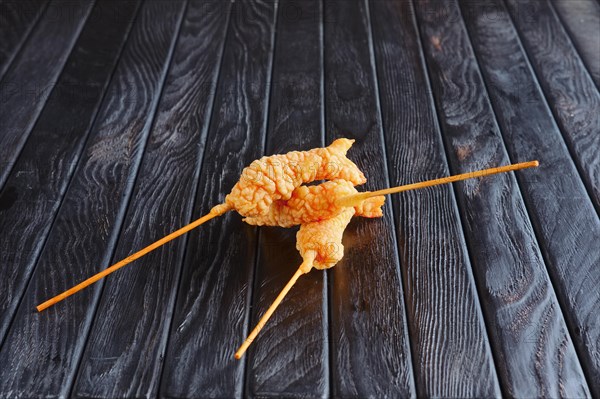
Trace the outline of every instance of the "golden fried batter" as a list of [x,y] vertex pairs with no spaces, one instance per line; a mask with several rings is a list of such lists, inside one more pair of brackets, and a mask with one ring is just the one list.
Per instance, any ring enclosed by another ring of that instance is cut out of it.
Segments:
[[[338,180],[331,180],[315,186],[300,186],[293,191],[289,200],[280,200],[274,201],[265,215],[244,218],[244,222],[253,225],[263,225],[287,227],[328,219],[339,214],[345,208],[336,205],[336,199],[358,193],[350,181]],[[359,205],[354,207],[356,216],[361,216],[371,218],[383,216],[381,208],[385,200],[384,195],[363,200]]]
[[343,233],[355,212],[354,208],[349,207],[344,209],[336,216],[329,219],[311,223],[303,224],[300,228],[297,234],[297,248],[303,258],[314,256],[313,250],[316,254],[312,266],[318,269],[324,269],[331,268],[343,258],[344,252],[344,247],[342,243],[342,239]]
[[342,138],[334,141],[330,146],[301,152],[297,151],[265,157],[256,160],[243,170],[241,177],[232,190],[225,198],[226,204],[245,217],[256,217],[268,214],[273,202],[279,200],[289,200],[295,189],[305,183],[309,183],[316,180],[326,180],[341,179],[349,181],[354,185],[364,184],[367,180],[363,174],[353,162],[346,157],[347,150],[353,145],[354,140]]

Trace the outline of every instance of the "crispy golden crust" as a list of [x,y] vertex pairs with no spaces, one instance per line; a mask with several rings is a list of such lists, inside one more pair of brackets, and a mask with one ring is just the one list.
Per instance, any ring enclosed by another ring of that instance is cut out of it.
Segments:
[[[274,201],[266,214],[256,217],[248,217],[243,220],[247,223],[253,225],[265,225],[287,227],[328,219],[337,215],[344,209],[336,204],[336,199],[358,193],[352,183],[345,180],[333,180],[314,186],[300,186],[293,191],[290,199],[286,201],[282,200]],[[385,196],[378,196],[366,200],[354,208],[357,216],[373,218],[382,216],[382,206],[385,200]]]
[[354,207],[356,211],[356,216],[360,216],[368,218],[377,218],[383,216],[382,206],[384,205],[385,201],[385,195],[369,198],[364,200],[358,205]]
[[353,162],[345,156],[354,141],[342,138],[334,141],[331,145],[325,148],[318,148],[307,151],[293,151],[286,154],[274,155],[256,160],[243,170],[241,177],[232,190],[226,197],[226,203],[243,216],[252,218],[267,215],[273,202],[280,200],[289,200],[295,189],[303,184],[318,180],[344,179],[355,185],[365,184],[366,178]]
[[297,248],[304,259],[308,255],[307,251],[316,251],[316,256],[312,267],[319,269],[324,269],[331,268],[343,258],[344,252],[344,247],[342,243],[343,233],[355,212],[354,208],[347,208],[342,210],[338,215],[331,218],[317,222],[303,224],[300,228],[297,234]]

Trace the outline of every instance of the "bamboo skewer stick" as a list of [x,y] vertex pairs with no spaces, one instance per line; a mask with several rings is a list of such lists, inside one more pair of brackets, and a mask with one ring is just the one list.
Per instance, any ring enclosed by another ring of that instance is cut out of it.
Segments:
[[225,213],[231,209],[227,204],[221,204],[212,208],[208,214],[181,228],[173,232],[150,245],[144,248],[122,260],[71,288],[37,306],[36,309],[40,312],[72,295],[128,264],[172,240],[184,234],[208,221]]
[[474,178],[512,171],[539,166],[539,162],[537,160],[533,161],[525,162],[500,167],[485,169],[441,178],[384,189],[372,192],[368,191],[341,198],[335,202],[339,206],[355,206],[367,198],[418,189]]
[[[92,284],[168,242],[184,234],[208,221],[225,213],[233,208],[225,204],[221,204],[212,208],[208,214],[185,226],[115,264],[64,292],[44,302],[36,307],[39,312],[44,310]],[[487,169],[406,185],[370,192],[364,192],[341,198],[335,202],[339,206],[355,206],[367,198],[433,186],[479,177],[539,166],[538,160],[500,167]],[[272,313],[286,293],[282,291],[283,295],[271,311]],[[241,356],[245,350],[243,345],[238,352]],[[295,281],[290,285],[285,287],[289,290]],[[261,330],[259,327],[254,336]],[[304,262],[301,267],[307,267]],[[253,341],[249,336],[250,342],[246,347]],[[308,269],[312,268],[312,262]],[[295,279],[299,277],[301,273]]]
[[306,257],[298,269],[261,318],[253,330],[246,339],[235,354],[234,356],[238,361],[242,357],[248,348],[262,329],[284,298],[301,275],[309,272],[312,268],[313,263],[316,256],[316,251],[306,251]]
[[[367,198],[423,188],[479,177],[539,166],[539,161],[531,161],[506,166],[486,169],[452,176],[401,186],[370,192],[364,192],[350,196],[344,197],[336,201],[337,205],[342,207],[355,206]],[[312,251],[309,255],[261,318],[253,330],[235,354],[234,357],[239,360],[244,354],[272,315],[283,299],[302,274],[307,273],[311,270],[316,253]]]

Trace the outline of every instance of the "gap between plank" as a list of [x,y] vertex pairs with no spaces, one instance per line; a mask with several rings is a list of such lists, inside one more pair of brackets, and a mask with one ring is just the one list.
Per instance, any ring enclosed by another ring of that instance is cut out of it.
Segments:
[[[402,306],[404,323],[403,328],[405,335],[408,340],[407,352],[408,362],[412,366],[411,374],[411,380],[413,393],[417,393],[417,388],[415,373],[415,367],[413,353],[414,349],[411,344],[412,338],[408,328],[408,320],[406,296],[406,283],[403,277],[398,245],[398,231],[399,225],[398,220],[395,214],[395,204],[399,206],[397,198],[390,196],[389,199],[393,227],[392,229],[393,235],[392,239],[394,243],[394,257],[396,265],[396,272],[402,291]],[[389,168],[389,162],[387,154],[388,147],[386,141],[384,132],[385,126],[381,106],[381,97],[379,87],[380,83],[377,71],[377,65],[374,48],[374,42],[369,0],[364,0],[367,22],[367,32],[368,44],[371,67],[373,74],[375,97],[375,102],[380,125],[378,130],[380,134],[380,140],[383,147],[383,161],[385,173],[385,180],[388,187],[391,187],[391,180]]]
[[[490,354],[492,360],[493,370],[502,396],[508,396],[497,372],[497,361],[496,356],[491,347],[490,340],[490,331],[489,322],[485,316],[481,305],[479,288],[475,282],[472,266],[472,252],[465,233],[465,224],[460,211],[459,201],[457,199],[457,188],[455,184],[452,184],[452,195],[450,196],[455,214],[460,222],[460,229],[462,245],[466,249],[466,253],[469,263],[466,269],[469,282],[474,289],[473,295],[477,302],[477,308],[475,312],[483,322],[487,339],[487,345],[485,345]],[[447,170],[452,173],[451,169],[448,146],[443,133],[440,121],[440,117],[435,100],[435,96],[431,82],[429,68],[424,48],[418,21],[416,15],[416,9],[414,4],[414,0],[410,0],[413,12],[413,17],[416,33],[421,61],[429,95],[428,95],[433,112],[435,116],[433,119],[443,148]]]
[[[562,126],[560,119],[550,105],[549,94],[539,82],[538,75],[539,71],[530,60],[530,56],[528,51],[523,43],[521,39],[522,34],[516,24],[510,9],[506,3],[507,0],[502,0],[506,12],[516,34],[517,41],[522,52],[525,60],[531,71],[534,82],[542,96],[544,103],[549,110],[554,122],[567,149],[574,165],[585,188],[589,198],[595,209],[598,217],[600,217],[600,204],[596,204],[594,200],[593,189],[589,185],[585,178],[586,174],[579,163],[575,148],[569,144],[569,141],[565,138],[565,134],[566,127]],[[580,57],[579,62],[587,72],[587,71]],[[593,84],[593,80],[588,76],[589,79]]]
[[[108,242],[107,248],[111,248],[107,254],[104,263],[109,263],[113,257],[122,232],[122,226],[128,211],[132,194],[137,180],[137,176],[154,123],[156,113],[168,74],[172,60],[176,44],[179,38],[185,12],[189,4],[189,0],[185,0],[185,4],[181,8],[180,14],[176,23],[174,32],[166,59],[163,65],[159,79],[159,85],[154,98],[151,103],[150,107],[151,111],[147,118],[143,128],[144,132],[140,138],[141,144],[138,157],[134,159],[132,172],[133,178],[127,180],[126,192],[121,206],[116,216],[114,229]],[[79,370],[83,355],[88,347],[88,340],[93,327],[97,321],[97,313],[102,295],[104,291],[105,282],[103,279],[96,288],[91,302],[92,306],[85,323],[88,331],[84,333],[85,339],[81,345],[81,350],[75,363],[74,372],[70,378],[68,391],[69,397],[73,396],[73,391]]]
[[25,45],[29,40],[33,31],[36,29],[41,19],[41,16],[45,14],[47,9],[50,2],[51,1],[47,0],[45,4],[41,7],[33,21],[30,26],[26,31],[23,38],[14,50],[12,54],[9,58],[6,63],[5,69],[0,76],[0,82],[2,82],[4,76],[8,71],[11,67],[13,62],[18,56],[21,52]]
[[[271,49],[269,59],[268,71],[269,75],[266,81],[267,86],[266,90],[266,99],[264,105],[263,114],[264,128],[262,136],[262,155],[266,153],[267,138],[269,126],[269,113],[273,88],[273,78],[274,64],[276,45],[276,33],[279,17],[279,0],[274,0],[273,9],[273,24],[271,28]],[[248,283],[248,291],[246,299],[247,304],[245,333],[243,339],[249,335],[252,328],[252,311],[253,305],[257,299],[255,294],[257,281],[256,280],[259,257],[259,248],[261,233],[259,228],[255,226],[254,231],[256,231],[254,265],[252,269]],[[249,396],[248,387],[248,375],[251,371],[249,365],[249,353],[243,358],[243,369],[241,385],[241,389],[242,395]]]
[[[69,48],[65,52],[64,64],[59,68],[59,72],[55,76],[52,87],[46,96],[43,104],[39,109],[35,117],[30,126],[25,133],[26,137],[21,144],[16,150],[16,155],[11,163],[8,164],[8,171],[3,179],[0,175],[0,190],[2,190],[12,174],[13,169],[20,158],[24,149],[28,142],[32,132],[35,128],[49,100],[57,85],[56,83],[59,82],[71,56],[72,55],[81,33],[87,21],[96,5],[96,0],[92,0],[91,4],[88,8],[86,13],[82,18],[83,20],[75,31],[68,46]],[[10,68],[7,68],[4,75],[6,75]],[[44,10],[44,15],[47,10],[48,4]],[[24,47],[22,45],[20,52]],[[41,15],[39,21],[41,20]]]
[[[589,377],[586,368],[581,360],[581,357],[578,348],[573,338],[573,327],[565,316],[565,306],[557,294],[556,287],[558,285],[556,281],[553,277],[553,273],[549,272],[547,256],[541,244],[540,233],[531,219],[531,207],[525,199],[522,187],[524,184],[520,178],[518,173],[514,173],[515,179],[517,186],[519,199],[523,204],[527,212],[527,220],[534,235],[538,251],[542,258],[543,265],[555,300],[558,305],[561,317],[564,323],[570,338],[578,362],[582,370],[586,385],[589,387],[588,381]],[[477,74],[483,85],[485,98],[490,107],[494,125],[500,134],[501,143],[504,151],[509,160],[509,164],[513,162],[511,155],[506,146],[505,135],[498,121],[497,112],[489,92],[489,87],[481,72],[482,68],[472,43],[470,34],[463,17],[462,7],[458,4],[458,10],[460,14],[463,27],[477,67]],[[528,64],[527,59],[523,51],[523,57]],[[508,15],[509,13],[505,6],[504,10]],[[511,24],[512,24],[512,18],[508,17]],[[530,75],[533,75],[531,68]],[[537,86],[538,91],[541,89]],[[542,94],[541,98],[545,98]]]
[[[166,325],[166,335],[164,347],[164,358],[159,375],[159,381],[157,391],[160,397],[163,386],[165,363],[167,356],[174,319],[175,308],[177,304],[182,283],[183,268],[188,251],[189,235],[185,235],[183,244],[182,245],[183,249],[181,257],[177,262],[179,263],[179,269],[175,284],[176,290],[172,308],[171,309],[171,320]],[[208,106],[208,111],[209,119],[200,135],[200,139],[204,138],[204,144],[208,140],[208,136],[214,115],[215,104],[215,100],[221,76],[225,47],[229,34],[231,15],[231,4],[227,9],[227,18],[225,24],[225,33],[219,54],[219,58],[214,87]],[[188,221],[192,219],[195,206],[195,200],[197,197],[202,173],[204,157],[206,150],[206,144],[197,154],[196,178],[190,203],[190,208],[187,217]]]
[[[126,37],[117,55],[114,65],[104,88],[96,109],[92,114],[85,137],[79,148],[79,154],[76,161],[71,167],[64,190],[58,196],[59,205],[56,210],[54,215],[50,221],[50,226],[45,236],[40,239],[43,241],[38,253],[34,258],[32,262],[33,266],[29,276],[26,280],[23,291],[17,301],[16,307],[10,321],[7,326],[4,336],[0,337],[0,349],[2,348],[18,312],[19,306],[29,288],[40,258],[43,253],[58,216],[63,206],[63,201],[72,184],[81,160],[81,154],[86,147],[99,114],[118,65],[121,56],[124,50],[138,14],[141,7],[140,3],[135,11],[130,25],[126,33]],[[33,131],[36,125],[30,130]]]

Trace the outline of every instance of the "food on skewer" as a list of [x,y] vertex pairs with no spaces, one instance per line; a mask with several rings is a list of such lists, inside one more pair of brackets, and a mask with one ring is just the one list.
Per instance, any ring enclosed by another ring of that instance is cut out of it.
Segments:
[[[373,215],[381,216],[381,207],[386,199],[378,194],[387,194],[443,184],[466,179],[511,171],[539,165],[538,161],[524,163],[489,169],[412,184],[371,192],[365,192],[357,194],[351,194],[349,189],[343,183],[338,186],[333,182],[328,182],[321,184],[332,186],[321,190],[322,196],[313,200],[301,195],[284,202],[283,208],[289,207],[293,210],[304,209],[294,201],[319,204],[321,215],[334,211],[335,216],[319,221],[302,224],[297,234],[297,248],[304,260],[296,272],[259,321],[247,338],[233,356],[239,360],[243,355],[300,276],[309,272],[312,268],[323,269],[331,268],[342,259],[344,252],[342,241],[343,232],[351,219],[357,211],[354,204],[373,206],[367,200],[384,198],[371,210]],[[271,216],[275,222],[284,220],[291,211],[287,210],[279,214],[275,213]],[[311,187],[301,187],[294,192],[309,192]],[[313,192],[319,192],[317,185]],[[330,197],[335,192],[337,196]],[[348,189],[345,193],[342,188]]]
[[331,181],[315,186],[301,186],[294,190],[289,200],[285,201],[279,200],[273,202],[265,214],[257,217],[247,217],[243,219],[247,223],[257,225],[270,225],[288,227],[299,224],[326,219],[335,216],[347,207],[355,207],[358,215],[366,217],[379,217],[378,210],[383,203],[383,195],[402,192],[480,177],[538,166],[538,161],[532,161],[487,169],[451,176],[370,192],[358,192],[351,183],[338,180]]
[[277,154],[254,161],[243,170],[241,178],[226,197],[226,201],[211,208],[208,214],[177,230],[58,295],[35,307],[40,312],[94,283],[157,248],[214,218],[222,215],[233,209],[245,217],[256,217],[267,214],[273,201],[289,199],[295,189],[303,183],[309,183],[316,180],[335,179],[345,179],[355,185],[364,184],[366,180],[365,176],[351,160],[346,157],[347,152],[355,141],[340,137],[327,147],[303,151],[293,151],[286,154]]
[[284,154],[266,156],[254,161],[243,170],[239,180],[225,199],[225,203],[244,217],[255,217],[267,214],[273,202],[279,200],[289,200],[295,189],[303,184],[319,180],[327,180],[340,179],[349,181],[354,185],[361,185],[367,181],[360,169],[345,155],[355,141],[342,138],[336,140],[326,148],[317,148],[307,151],[294,151]]
[[[301,224],[297,237],[297,247],[303,259],[303,263],[261,319],[256,327],[234,356],[239,359],[298,278],[313,268],[322,269],[331,268],[343,258],[342,235],[352,216],[362,216],[372,218],[382,216],[383,195],[439,185],[457,181],[538,166],[538,162],[534,161],[483,170],[370,192],[358,192],[354,186],[366,183],[365,176],[346,155],[354,140],[337,139],[328,147],[261,158],[246,168],[224,203],[214,206],[208,214],[168,235],[66,291],[36,306],[40,312],[181,235],[230,210],[235,210],[243,216],[246,223],[257,225],[273,225],[285,227]],[[318,180],[329,180],[319,185],[309,186],[301,185]]]
[[[355,209],[348,207],[336,216],[332,218],[321,221],[304,224],[301,226],[296,236],[297,240],[296,247],[304,260],[310,259],[314,251],[315,255],[311,266],[317,269],[322,270],[330,268],[334,266],[343,258],[344,252],[344,247],[342,243],[343,234],[347,226],[355,214]],[[311,268],[305,267],[306,274]]]
[[[300,186],[293,191],[291,197],[287,201],[279,200],[273,202],[265,215],[244,218],[243,221],[252,225],[261,225],[289,227],[326,219],[334,217],[347,208],[337,204],[337,199],[344,198],[358,193],[351,182],[339,179],[325,182],[319,185],[309,186]],[[385,196],[368,198],[351,207],[355,209],[357,216],[372,218],[382,216],[381,207],[385,200]]]
[[290,289],[301,275],[310,272],[313,267],[321,270],[330,268],[337,264],[344,256],[344,247],[342,243],[342,237],[346,228],[356,211],[353,207],[346,207],[337,215],[331,218],[301,225],[297,235],[297,248],[304,260],[293,276],[259,321],[255,327],[234,355],[235,359],[240,359],[257,336]]

